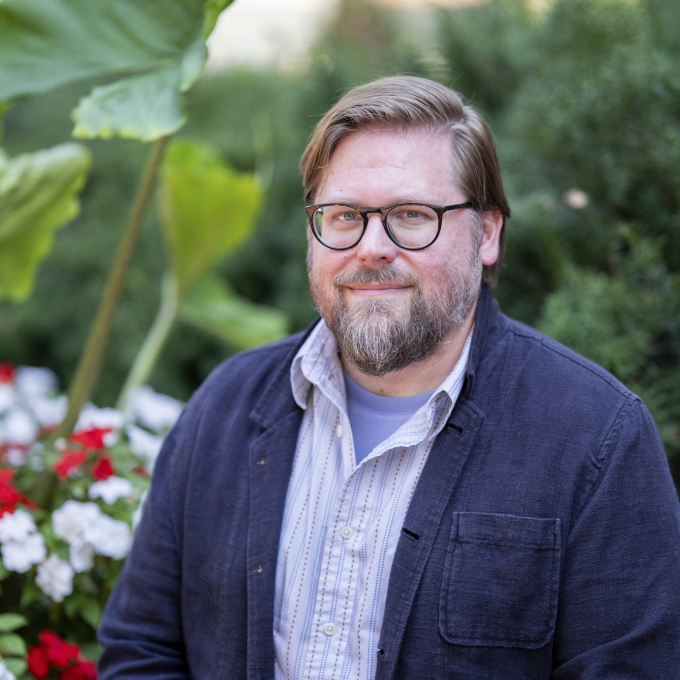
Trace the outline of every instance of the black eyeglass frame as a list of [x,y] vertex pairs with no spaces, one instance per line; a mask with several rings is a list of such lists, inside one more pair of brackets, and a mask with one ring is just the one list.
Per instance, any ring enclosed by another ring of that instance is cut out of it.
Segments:
[[[383,227],[390,240],[399,247],[411,251],[422,250],[432,245],[437,239],[440,233],[444,213],[453,210],[473,207],[473,203],[468,201],[464,203],[441,206],[421,203],[407,202],[400,203],[387,207],[372,207],[362,208],[356,205],[340,203],[330,203],[305,206],[305,211],[308,217],[311,231],[317,240],[327,248],[340,251],[353,248],[360,242],[367,228],[369,214],[380,213]],[[387,214],[395,208],[406,205],[417,205],[432,209],[438,215],[438,227],[434,238],[424,246],[407,246],[399,242],[391,232],[387,222]],[[347,246],[332,246],[324,242],[315,229],[313,220],[314,214],[318,209],[332,206],[344,206],[356,210],[361,216],[363,220],[363,228],[361,234],[355,242]]]

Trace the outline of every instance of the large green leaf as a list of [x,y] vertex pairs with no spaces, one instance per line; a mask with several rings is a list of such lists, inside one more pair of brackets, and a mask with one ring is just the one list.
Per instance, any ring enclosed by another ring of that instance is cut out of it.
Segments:
[[262,191],[254,175],[239,174],[225,164],[211,147],[195,142],[178,140],[171,143],[167,150],[159,184],[159,207],[165,240],[169,253],[171,266],[177,280],[180,300],[189,288],[223,257],[241,244],[251,234],[255,216],[261,202]]
[[31,291],[37,265],[49,251],[55,230],[76,216],[79,211],[78,193],[86,179],[90,163],[90,153],[78,143],[61,144],[51,149],[23,155],[10,159],[0,150],[0,299],[7,298],[17,301],[25,298]]
[[3,135],[3,128],[2,117],[5,112],[9,108],[11,104],[8,102],[4,102],[0,101],[0,142],[2,141]]
[[210,277],[199,282],[181,304],[179,310],[179,318],[224,340],[238,350],[244,350],[283,338],[288,334],[289,322],[288,317],[281,311],[267,306],[255,304],[239,297],[222,282]]
[[82,137],[124,136],[149,141],[174,132],[182,126],[186,118],[185,108],[181,93],[186,91],[201,73],[207,56],[204,40],[213,28],[218,14],[234,0],[116,0],[110,3],[87,0],[1,0],[0,9],[0,100],[42,92],[70,81],[110,74],[125,74],[131,77],[94,90],[74,111],[75,135]]

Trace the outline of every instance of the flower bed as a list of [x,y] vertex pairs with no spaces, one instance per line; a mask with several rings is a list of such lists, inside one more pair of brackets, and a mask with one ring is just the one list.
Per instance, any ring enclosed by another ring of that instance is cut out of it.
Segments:
[[57,677],[63,680],[97,677],[93,662],[100,652],[94,635],[105,603],[127,555],[149,483],[153,465],[164,437],[181,412],[181,403],[144,386],[131,394],[126,412],[86,405],[70,438],[55,438],[54,432],[66,413],[67,397],[58,394],[56,376],[47,369],[13,366],[4,362],[0,367],[0,609],[0,644],[0,679]]

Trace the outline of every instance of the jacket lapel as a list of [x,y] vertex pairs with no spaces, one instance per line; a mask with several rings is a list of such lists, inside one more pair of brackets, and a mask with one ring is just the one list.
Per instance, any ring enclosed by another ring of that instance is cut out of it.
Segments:
[[276,570],[280,534],[288,485],[292,468],[302,416],[302,411],[294,400],[291,387],[290,368],[293,359],[313,328],[313,324],[294,347],[275,376],[266,387],[249,416],[265,430],[252,442],[249,453],[249,519],[247,543],[248,635],[247,664],[249,680],[270,680],[274,677],[275,655],[273,632]]
[[447,424],[437,437],[428,457],[407,513],[391,570],[379,646],[376,680],[388,680],[393,677],[402,640],[413,602],[444,513],[484,418],[484,414],[471,403],[460,397]]
[[247,557],[248,577],[248,680],[270,680],[274,674],[275,655],[273,633],[276,570],[280,533],[288,484],[295,452],[302,412],[298,410],[287,415],[265,431],[251,446],[249,465],[250,487],[250,517],[248,529]]

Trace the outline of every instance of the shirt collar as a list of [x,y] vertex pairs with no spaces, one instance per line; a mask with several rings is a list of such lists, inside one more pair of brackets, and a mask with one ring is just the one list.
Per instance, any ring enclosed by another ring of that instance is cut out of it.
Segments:
[[291,367],[291,383],[293,395],[296,402],[302,409],[306,409],[309,392],[312,385],[320,386],[331,378],[333,382],[342,385],[342,399],[344,403],[344,381],[342,377],[342,369],[338,353],[337,342],[323,319],[320,321],[300,348],[293,360]]
[[[300,408],[306,409],[311,385],[324,386],[328,392],[335,393],[336,401],[345,404],[344,380],[336,340],[322,318],[297,353],[291,365],[291,383],[293,395]],[[435,411],[444,405],[453,406],[460,393],[467,365],[475,326],[472,327],[460,357],[454,368],[434,392],[427,403],[429,419],[433,420]]]

